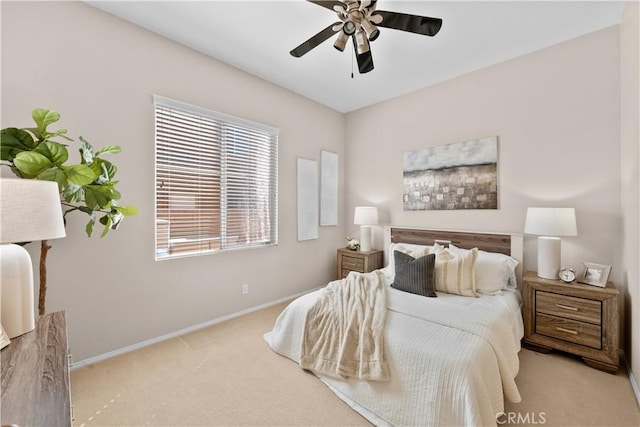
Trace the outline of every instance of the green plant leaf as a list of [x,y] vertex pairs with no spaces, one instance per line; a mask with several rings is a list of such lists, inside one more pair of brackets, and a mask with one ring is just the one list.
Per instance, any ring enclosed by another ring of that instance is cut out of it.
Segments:
[[96,153],[94,154],[97,156],[101,154],[116,154],[121,152],[121,147],[117,145],[107,145],[100,150]]
[[33,151],[23,151],[16,155],[13,161],[14,164],[24,177],[31,178],[37,177],[40,172],[53,166],[52,162],[48,158],[41,154]]
[[97,177],[94,171],[89,167],[85,165],[79,164],[81,165],[73,165],[68,167],[64,167],[64,172],[70,182],[77,185],[87,185],[92,183]]
[[66,191],[69,185],[68,180],[63,171],[57,166],[54,166],[50,168],[44,170],[38,175],[39,179],[49,181],[53,181],[58,183],[58,188],[60,192]]
[[46,132],[46,128],[51,124],[59,120],[61,115],[57,112],[52,110],[37,108],[32,111],[32,119],[36,122],[38,130],[43,134]]
[[95,219],[93,218],[92,217],[86,225],[85,230],[88,237],[90,237],[92,236],[93,228],[95,223]]
[[[81,202],[84,198],[84,190],[82,186],[77,185],[73,184],[69,184],[64,190],[63,195],[64,200],[69,203],[77,203]],[[79,207],[80,211],[84,207]],[[91,211],[87,213],[91,213]]]
[[88,207],[95,210],[99,209],[103,209],[110,205],[111,200],[114,198],[113,194],[115,190],[112,189],[108,186],[92,185],[88,185],[84,187],[85,195],[85,202]]
[[67,131],[66,129],[62,129],[51,133],[50,132],[46,132],[43,134],[43,138],[50,140],[51,139],[60,136],[69,141],[73,141],[74,140],[66,136]]
[[79,150],[80,151],[81,159],[82,164],[86,164],[91,165],[94,160],[94,150],[91,144],[87,142],[84,138],[80,137],[81,142],[81,146]]
[[113,230],[117,230],[121,223],[124,218],[124,215],[118,212],[112,212],[110,215],[112,224],[111,225],[111,229]]
[[32,134],[35,142],[40,141],[43,139],[42,134],[42,132],[37,128],[23,128],[22,130],[26,131],[31,134]]
[[114,209],[120,213],[125,216],[132,216],[137,214],[139,210],[138,207],[134,206],[118,206],[114,208]]
[[37,146],[34,151],[39,153],[43,155],[49,159],[52,163],[58,166],[62,166],[62,164],[68,160],[68,152],[65,146],[59,143],[51,141],[45,141]]
[[0,131],[0,158],[3,160],[12,161],[19,152],[32,150],[37,145],[32,136],[24,130],[16,128],[5,128]]
[[117,167],[110,162],[96,157],[95,156],[94,161],[91,165],[92,170],[99,175],[95,182],[102,185],[102,184],[109,183],[115,175],[117,171]]
[[104,225],[104,228],[102,233],[100,237],[104,237],[108,232],[112,225],[112,221],[111,216],[110,214],[107,214],[100,218],[99,222]]

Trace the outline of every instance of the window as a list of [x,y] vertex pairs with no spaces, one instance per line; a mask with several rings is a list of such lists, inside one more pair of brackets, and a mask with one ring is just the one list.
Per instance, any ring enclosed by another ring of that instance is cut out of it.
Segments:
[[214,112],[159,96],[154,96],[155,110],[156,154],[156,260],[277,244],[277,166],[278,130],[270,127]]

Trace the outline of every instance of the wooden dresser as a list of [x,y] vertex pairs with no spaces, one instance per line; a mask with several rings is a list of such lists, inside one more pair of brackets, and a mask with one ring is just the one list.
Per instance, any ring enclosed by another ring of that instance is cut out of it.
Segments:
[[603,288],[574,282],[566,283],[559,280],[541,279],[533,271],[524,274],[523,287],[523,313],[525,329],[524,346],[530,349],[545,352],[555,349],[578,355],[591,367],[611,373],[617,372],[619,365],[619,316],[618,305],[619,293],[611,281]]
[[346,277],[350,271],[356,271],[364,273],[372,271],[383,267],[383,251],[379,250],[374,250],[365,252],[361,251],[354,251],[347,248],[340,248],[337,252],[337,276],[339,280]]
[[67,341],[66,320],[64,311],[40,316],[35,330],[15,338],[11,339],[11,343],[0,352],[1,364],[1,379],[0,418],[2,425],[13,424],[23,427],[36,426],[72,426],[70,395],[69,363]]

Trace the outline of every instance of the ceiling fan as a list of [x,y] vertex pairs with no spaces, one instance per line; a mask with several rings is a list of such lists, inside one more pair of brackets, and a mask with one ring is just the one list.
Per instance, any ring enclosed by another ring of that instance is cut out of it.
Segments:
[[323,0],[319,1],[307,0],[308,1],[336,12],[340,21],[333,23],[292,50],[290,54],[295,57],[300,57],[331,37],[335,34],[340,33],[333,46],[338,50],[343,52],[350,36],[353,41],[359,72],[366,73],[374,69],[373,61],[370,49],[370,43],[379,37],[380,32],[377,27],[384,27],[429,36],[436,36],[442,25],[442,19],[380,10],[376,10],[377,0]]

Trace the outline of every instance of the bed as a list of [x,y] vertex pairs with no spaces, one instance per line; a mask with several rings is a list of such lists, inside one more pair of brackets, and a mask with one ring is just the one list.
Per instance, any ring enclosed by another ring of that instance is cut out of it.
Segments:
[[[386,319],[384,333],[384,355],[390,373],[388,381],[366,381],[314,372],[337,396],[375,425],[405,425],[409,426],[446,425],[496,425],[496,416],[504,410],[504,399],[519,403],[520,397],[515,381],[519,367],[518,353],[523,332],[519,293],[514,288],[520,277],[519,267],[513,265],[512,276],[500,291],[469,297],[437,291],[437,298],[428,298],[399,290],[389,285],[394,282],[393,255],[398,248],[446,246],[454,250],[471,252],[472,248],[514,260],[522,260],[522,235],[455,232],[388,227],[385,231],[385,255],[391,262],[380,272],[386,291]],[[306,314],[322,296],[324,288],[298,297],[280,314],[272,330],[263,336],[270,348],[277,353],[300,364]]]

